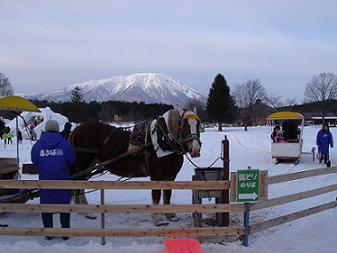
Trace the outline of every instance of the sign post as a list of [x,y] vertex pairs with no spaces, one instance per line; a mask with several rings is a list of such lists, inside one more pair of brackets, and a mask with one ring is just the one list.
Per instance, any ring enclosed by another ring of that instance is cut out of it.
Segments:
[[260,184],[259,180],[260,176],[260,171],[258,170],[253,170],[250,169],[246,170],[238,170],[237,173],[237,197],[236,195],[237,202],[254,202],[259,201]]

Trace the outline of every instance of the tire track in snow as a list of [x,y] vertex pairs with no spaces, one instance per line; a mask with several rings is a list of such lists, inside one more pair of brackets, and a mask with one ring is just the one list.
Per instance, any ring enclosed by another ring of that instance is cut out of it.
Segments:
[[229,136],[232,137],[233,137],[236,142],[241,146],[244,148],[249,150],[252,151],[259,153],[263,153],[266,154],[271,155],[271,151],[267,151],[264,149],[255,148],[258,146],[254,145],[247,145],[247,142],[242,142],[240,137],[237,136],[237,133],[234,133]]

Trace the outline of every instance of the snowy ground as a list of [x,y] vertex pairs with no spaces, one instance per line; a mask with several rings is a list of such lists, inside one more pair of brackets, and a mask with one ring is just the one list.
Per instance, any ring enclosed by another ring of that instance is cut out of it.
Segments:
[[[249,248],[242,247],[240,241],[210,240],[203,240],[202,246],[205,253],[248,252],[337,252],[335,240],[337,236],[337,221],[335,208],[330,210],[251,235]],[[312,161],[311,155],[303,155],[298,165],[286,164],[273,164],[270,152],[270,127],[255,127],[246,132],[241,128],[226,128],[224,132],[219,132],[215,129],[208,129],[201,136],[203,144],[201,157],[193,160],[201,167],[207,167],[221,154],[221,141],[226,133],[230,142],[230,164],[231,172],[249,167],[268,170],[270,175],[276,175],[321,167]],[[105,246],[100,246],[100,238],[71,238],[66,242],[60,239],[46,241],[40,237],[0,237],[1,247],[1,252],[44,252],[48,251],[57,252],[110,252],[139,252],[158,253],[163,252],[163,238],[108,238]],[[335,200],[336,192],[313,198],[271,208],[256,211],[252,213],[252,223],[254,223]],[[321,187],[332,184],[337,183],[337,175],[333,174],[269,186],[269,198],[271,198]],[[109,214],[106,219],[108,228],[148,228],[153,227],[150,214]],[[136,191],[125,190],[123,191],[108,191],[106,195],[107,203],[112,204],[151,203],[149,191],[140,190]],[[41,227],[42,223],[39,214],[12,213],[0,215],[0,224],[7,224],[13,227]],[[71,218],[71,226],[78,228],[90,227],[95,228],[99,227],[99,220],[88,220],[77,214],[73,214]],[[318,128],[306,127],[304,131],[304,151],[310,151],[315,142],[315,138]],[[173,203],[191,203],[191,192],[175,190],[172,197]],[[192,227],[191,214],[178,214],[179,222],[171,222],[167,227]],[[177,180],[191,180],[193,172],[193,167],[186,158]],[[20,146],[21,163],[30,161],[30,150],[33,144],[24,140],[24,144]],[[0,157],[16,156],[15,144],[0,148]],[[98,192],[88,194],[89,203],[99,203],[99,197]],[[242,216],[233,214],[230,217],[232,225],[242,221]],[[96,180],[116,180],[116,176],[104,175]],[[331,152],[333,165],[337,164],[337,153],[333,148]],[[22,175],[22,179],[36,179],[36,176]],[[54,219],[54,225],[59,226],[57,215]],[[214,166],[222,167],[222,162],[218,161]],[[332,133],[337,137],[337,129],[333,128]],[[39,203],[37,198],[30,203]],[[208,204],[208,199],[203,201]]]

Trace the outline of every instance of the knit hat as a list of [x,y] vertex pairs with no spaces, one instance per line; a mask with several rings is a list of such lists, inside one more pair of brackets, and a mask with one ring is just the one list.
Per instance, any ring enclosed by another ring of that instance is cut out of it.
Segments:
[[45,130],[46,132],[49,131],[53,131],[58,132],[59,130],[59,125],[57,121],[54,120],[50,120],[46,122],[45,126]]

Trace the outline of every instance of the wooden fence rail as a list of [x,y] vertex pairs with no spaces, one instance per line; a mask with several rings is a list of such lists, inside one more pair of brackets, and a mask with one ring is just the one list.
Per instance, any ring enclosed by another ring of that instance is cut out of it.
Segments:
[[281,175],[272,176],[268,177],[268,185],[291,181],[294,180],[300,179],[317,176],[329,174],[337,172],[337,167],[328,167],[326,168],[320,168],[304,171],[292,173]]
[[63,228],[20,228],[4,227],[0,227],[0,235],[31,236],[55,236],[88,237],[134,237],[171,236],[178,237],[189,236],[193,237],[204,236],[239,236],[245,234],[245,229],[242,227],[232,227],[210,228],[166,228],[158,229],[160,228],[132,229],[97,229]]
[[256,232],[276,226],[280,225],[284,223],[288,222],[305,217],[311,215],[336,207],[337,205],[337,201],[333,201],[328,203],[316,206],[300,211],[296,212],[286,215],[273,219],[269,220],[256,224],[250,226],[249,231],[250,232]]
[[43,188],[52,189],[114,189],[118,190],[125,189],[131,190],[132,189],[177,189],[184,190],[182,189],[193,190],[228,190],[230,186],[230,181],[172,181],[130,181],[126,182],[112,181],[87,181],[65,180],[1,180],[0,188],[23,188],[30,189],[34,188],[39,189]]
[[333,184],[335,185],[331,185],[316,189],[310,190],[303,192],[293,194],[280,197],[261,202],[252,205],[251,210],[256,210],[275,206],[300,200],[320,195],[337,190],[337,184]]
[[66,212],[68,213],[73,212],[78,213],[82,212],[95,213],[192,213],[196,212],[201,213],[242,212],[246,211],[245,210],[244,204],[210,204],[170,205],[101,205],[72,204],[65,205],[64,204],[0,204],[0,212]]

